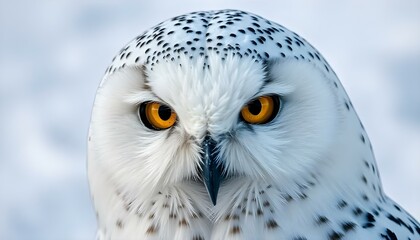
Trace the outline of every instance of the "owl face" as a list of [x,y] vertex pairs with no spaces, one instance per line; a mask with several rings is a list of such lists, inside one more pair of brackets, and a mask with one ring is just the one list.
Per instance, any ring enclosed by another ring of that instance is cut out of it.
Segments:
[[[106,84],[98,92],[92,120],[96,123],[92,129],[93,134],[97,135],[97,152],[102,160],[102,168],[118,187],[132,193],[153,192],[165,187],[193,183],[206,188],[215,205],[219,188],[244,180],[274,183],[292,191],[308,181],[320,171],[317,167],[324,160],[338,121],[340,113],[333,90],[333,81],[314,64],[293,59],[271,59],[267,61],[256,61],[251,58],[242,58],[230,52],[223,59],[216,53],[192,59],[182,55],[175,61],[165,61],[154,64],[153,69],[142,66],[121,69],[109,76]],[[102,129],[95,131],[95,127]]]

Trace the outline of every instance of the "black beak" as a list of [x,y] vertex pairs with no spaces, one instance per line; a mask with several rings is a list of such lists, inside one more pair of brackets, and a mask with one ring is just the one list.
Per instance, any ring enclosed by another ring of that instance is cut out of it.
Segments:
[[221,164],[217,162],[217,158],[219,154],[217,147],[217,143],[209,136],[207,135],[204,140],[202,144],[202,176],[204,184],[207,190],[213,204],[216,205],[217,197],[218,192],[220,184],[222,171]]

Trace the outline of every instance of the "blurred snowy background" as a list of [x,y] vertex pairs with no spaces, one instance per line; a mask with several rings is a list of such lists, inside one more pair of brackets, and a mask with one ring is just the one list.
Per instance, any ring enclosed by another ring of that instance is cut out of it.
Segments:
[[253,12],[281,24],[303,36],[321,52],[336,72],[346,88],[364,124],[373,144],[386,192],[420,220],[420,1],[414,0],[299,1],[238,0],[186,1],[93,1],[76,0],[60,1],[0,0],[0,239],[94,239],[96,224],[90,201],[86,173],[86,139],[91,109],[97,87],[104,71],[112,58],[124,44],[148,28],[168,18],[191,11],[212,9],[235,8]]

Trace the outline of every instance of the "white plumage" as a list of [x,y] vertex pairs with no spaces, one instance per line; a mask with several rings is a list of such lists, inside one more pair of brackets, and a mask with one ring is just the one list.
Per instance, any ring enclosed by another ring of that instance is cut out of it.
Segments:
[[[277,24],[252,14],[234,10],[193,13],[170,19],[145,32],[122,49],[106,72],[95,101],[90,129],[88,167],[93,202],[97,211],[99,239],[338,239],[419,239],[420,229],[415,219],[384,195],[368,137],[337,77],[320,54],[301,37]],[[267,117],[256,123],[247,118]],[[153,114],[152,103],[160,107]]]

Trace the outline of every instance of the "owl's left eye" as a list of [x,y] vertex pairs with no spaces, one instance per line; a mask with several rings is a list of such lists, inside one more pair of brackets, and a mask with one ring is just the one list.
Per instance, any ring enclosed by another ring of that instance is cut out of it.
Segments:
[[278,96],[270,95],[265,96],[261,96],[251,101],[244,106],[241,110],[241,118],[246,122],[252,124],[262,124],[267,123],[274,119],[279,111],[280,107],[280,100]]
[[150,129],[156,130],[160,130],[167,129],[171,127],[175,124],[176,120],[176,113],[169,107],[161,103],[157,102],[145,102],[140,105],[139,110],[139,114],[140,118],[144,125]]

